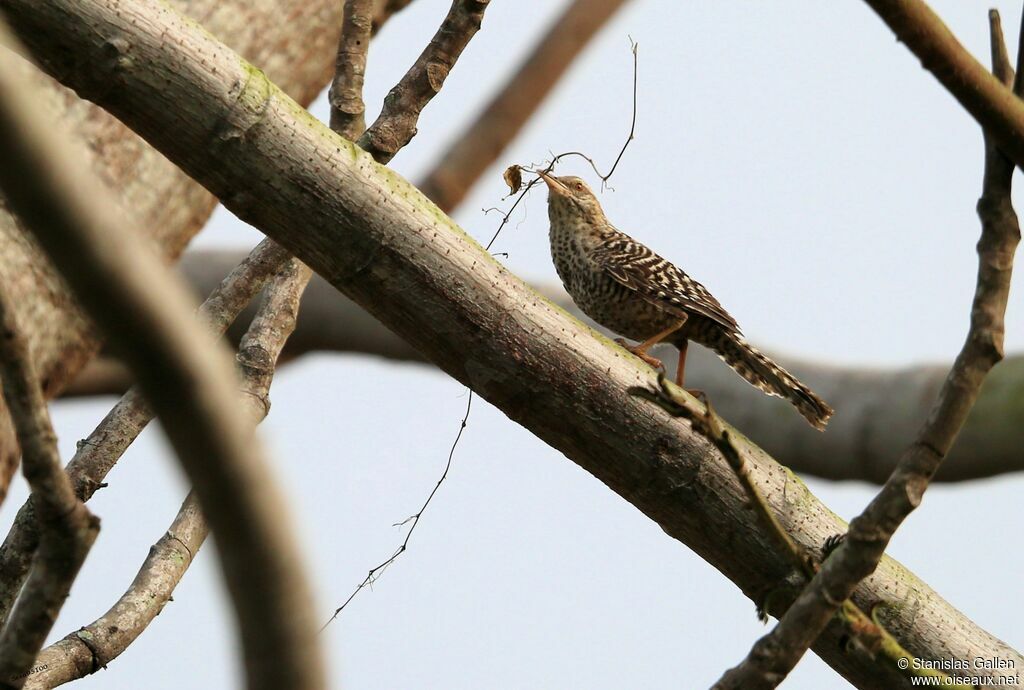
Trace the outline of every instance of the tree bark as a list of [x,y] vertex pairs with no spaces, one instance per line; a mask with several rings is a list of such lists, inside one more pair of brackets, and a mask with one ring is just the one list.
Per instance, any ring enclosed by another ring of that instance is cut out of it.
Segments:
[[[46,107],[58,117],[86,155],[95,174],[119,197],[121,204],[168,258],[176,257],[206,221],[216,204],[215,198],[125,126],[98,107],[80,99],[26,62],[21,68],[44,100]],[[341,3],[329,0],[170,0],[171,5],[195,20],[262,69],[292,97],[307,105],[330,79],[341,20]],[[57,394],[97,350],[99,339],[33,240],[23,232],[0,198],[0,278],[8,287],[20,322],[33,325],[25,334],[47,398]],[[17,464],[18,450],[7,412],[0,402],[0,504]]]
[[[777,552],[772,537],[750,523],[742,489],[720,455],[685,423],[627,392],[631,386],[654,384],[653,371],[564,313],[511,274],[405,180],[323,126],[243,60],[209,36],[150,0],[53,0],[43,5],[31,0],[0,0],[20,36],[52,74],[117,115],[213,192],[240,217],[266,232],[438,365],[601,480],[730,578],[752,599],[792,599],[798,588],[784,578],[792,572],[788,556]],[[915,655],[928,658],[1000,657],[1021,667],[1024,657],[970,621],[896,561],[887,557],[852,597],[865,610],[880,602],[896,604],[888,629]],[[735,432],[756,481],[787,532],[806,549],[817,549],[826,537],[845,527],[793,474]],[[814,646],[819,655],[858,687],[910,688],[909,682],[839,644],[841,630],[833,624]],[[111,45],[127,60],[111,60]],[[121,86],[116,91],[102,87],[113,80]]]

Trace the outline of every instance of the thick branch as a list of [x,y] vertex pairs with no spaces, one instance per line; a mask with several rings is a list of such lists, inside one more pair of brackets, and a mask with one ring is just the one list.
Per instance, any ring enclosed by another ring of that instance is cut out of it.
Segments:
[[[194,493],[190,493],[164,536],[154,545],[129,588],[103,616],[48,647],[39,656],[36,665],[40,670],[25,687],[29,690],[49,689],[95,672],[109,664],[132,644],[162,610],[206,539],[209,529]],[[242,400],[255,423],[262,421],[269,409],[269,390],[278,357],[286,340],[294,328],[301,294],[310,276],[310,270],[293,258],[286,263],[271,285],[243,339],[236,361],[242,376]]]
[[[1009,294],[1014,254],[1021,234],[1010,196],[1013,166],[986,133],[983,191],[977,206],[983,229],[977,247],[979,266],[967,338],[948,375],[929,418],[881,490],[860,515],[852,521],[846,539],[829,558],[772,631],[756,642],[746,660],[726,673],[714,687],[723,689],[754,690],[774,688],[787,676],[845,600],[851,596],[859,583],[875,571],[895,531],[920,503],[933,475],[954,443],[980,391],[985,376],[1003,357],[1004,317]],[[997,13],[991,14],[994,69],[1000,81],[1009,87],[1013,78],[1006,64]]]
[[[52,1],[42,6],[31,0],[0,0],[3,7],[45,67],[118,115],[219,196],[231,210],[269,234],[446,371],[588,470],[737,583],[748,596],[758,599],[790,569],[788,559],[773,548],[773,540],[749,520],[744,494],[721,456],[687,425],[627,393],[631,386],[653,384],[653,373],[618,347],[589,330],[516,279],[405,180],[324,127],[214,39],[178,21],[151,0]],[[982,630],[895,561],[888,559],[856,591],[854,600],[865,609],[878,600],[904,602],[887,622],[888,629],[919,655],[934,658],[992,656],[1024,666],[1024,657]],[[844,527],[795,477],[737,434],[736,438],[762,491],[787,532],[804,548],[813,548]],[[864,658],[841,653],[838,627],[832,627],[814,646],[819,655],[859,687],[908,687]],[[86,66],[101,58],[102,46],[119,37],[129,42],[132,57],[118,73],[119,90],[96,90],[82,79]],[[225,122],[254,121],[245,134],[211,150],[208,143]],[[181,116],[172,104],[189,97],[202,115]],[[175,80],[152,82],[146,75],[167,72],[171,64],[178,71]],[[225,84],[243,85],[240,93],[223,88]],[[785,604],[797,591],[779,593]]]
[[[21,60],[15,68],[42,90],[47,110],[59,117],[62,129],[71,133],[76,141],[68,155],[84,155],[89,159],[92,172],[117,194],[121,207],[129,210],[141,229],[168,258],[176,256],[206,221],[216,204],[215,198],[108,113],[80,99],[29,64]],[[341,16],[339,0],[277,0],[268,3],[245,0],[169,0],[169,4],[202,23],[204,27],[264,70],[271,79],[304,105],[312,101],[330,79]],[[20,321],[33,324],[26,335],[46,397],[55,396],[97,350],[99,341],[93,328],[37,246],[9,212],[0,195],[0,280],[7,284]],[[0,403],[0,499],[2,503],[19,454],[8,414]],[[91,65],[90,71],[103,83],[106,62]],[[390,14],[382,7],[378,16],[382,22]],[[187,100],[176,106],[186,111],[190,106]]]
[[[23,457],[23,472],[32,490],[42,533],[40,549],[25,587],[0,635],[0,689],[16,689],[22,687],[45,640],[98,533],[99,523],[75,495],[70,482],[62,470],[55,436],[30,355],[4,286],[0,286],[0,377],[3,393],[14,422]],[[0,68],[0,103],[20,97],[17,82]],[[10,133],[12,129],[7,112],[0,106],[0,134]],[[0,46],[5,42],[6,30],[0,23]]]
[[370,153],[379,163],[386,163],[415,136],[419,114],[429,101],[441,90],[443,83],[464,49],[479,29],[489,0],[453,0],[453,4],[437,32],[411,68],[385,98],[381,112],[374,122],[359,139],[359,145]]
[[[138,389],[134,387],[124,395],[88,437],[80,443],[66,470],[77,497],[83,501],[88,501],[129,446],[153,418],[153,412]],[[223,270],[224,279],[207,290],[209,295],[196,314],[214,336],[220,337],[262,288],[268,279],[289,261],[289,254],[272,240],[264,240],[248,255]],[[0,621],[4,620],[25,578],[39,539],[34,500],[30,497],[19,510],[9,533],[0,548]]]
[[[1,99],[9,120],[0,136],[0,184],[10,204],[38,240],[91,317],[125,357],[177,453],[217,537],[222,568],[237,616],[249,688],[323,688],[323,669],[316,642],[312,602],[286,518],[250,423],[236,405],[233,377],[226,356],[194,322],[185,289],[136,233],[127,228],[103,190],[65,154],[61,132],[34,109],[24,95]],[[105,44],[117,50],[134,50],[135,44],[116,40]],[[238,134],[239,121],[227,120],[228,132]],[[178,18],[179,24],[199,33],[193,23]],[[165,18],[171,12],[162,4],[159,11]]]
[[446,154],[417,186],[447,214],[458,206],[472,186],[512,140],[591,39],[627,0],[574,0],[533,48],[532,52],[471,125],[460,133]]

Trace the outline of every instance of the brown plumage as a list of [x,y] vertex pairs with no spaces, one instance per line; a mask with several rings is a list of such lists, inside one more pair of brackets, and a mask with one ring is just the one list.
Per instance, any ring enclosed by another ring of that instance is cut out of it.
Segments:
[[577,177],[556,177],[542,173],[549,190],[550,241],[553,261],[566,289],[583,312],[608,329],[642,343],[626,348],[655,367],[662,363],[646,354],[648,349],[659,342],[673,343],[680,351],[677,383],[682,386],[687,344],[691,340],[712,349],[743,378],[767,394],[787,398],[810,424],[821,431],[834,411],[802,383],[744,340],[737,322],[705,288],[673,264],[619,230],[608,221],[594,193]]

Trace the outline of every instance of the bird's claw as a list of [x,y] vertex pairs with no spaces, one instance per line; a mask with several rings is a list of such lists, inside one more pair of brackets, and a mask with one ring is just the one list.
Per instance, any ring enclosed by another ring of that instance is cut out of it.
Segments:
[[663,373],[667,372],[662,361],[647,354],[646,351],[639,349],[639,346],[629,345],[625,339],[616,337],[615,342],[635,356],[639,358],[653,368]]

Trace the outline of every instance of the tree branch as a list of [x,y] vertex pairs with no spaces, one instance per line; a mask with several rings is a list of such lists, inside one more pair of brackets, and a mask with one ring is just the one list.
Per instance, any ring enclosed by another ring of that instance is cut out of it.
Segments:
[[[186,291],[137,234],[124,227],[112,201],[66,154],[59,128],[46,125],[46,117],[31,108],[23,93],[1,99],[8,129],[0,134],[0,186],[12,208],[35,235],[84,308],[124,356],[157,414],[191,481],[218,540],[221,563],[238,622],[249,688],[323,688],[323,669],[316,641],[312,602],[289,525],[250,423],[237,407],[233,381],[224,351],[216,348],[193,321]],[[223,135],[239,134],[243,121],[221,121]],[[115,40],[106,46],[134,52],[138,45]],[[194,24],[179,17],[178,23],[200,33]],[[162,4],[159,11],[166,18],[171,12]]]
[[[65,469],[77,497],[87,502],[101,486],[107,474],[152,419],[153,412],[138,388],[132,388],[117,403],[89,436],[78,444],[77,451]],[[209,295],[197,311],[198,318],[214,336],[220,337],[275,273],[289,261],[289,254],[272,240],[264,240],[247,256],[237,262],[233,270],[225,269],[226,277],[209,291]],[[16,595],[21,588],[39,542],[39,535],[34,499],[30,497],[21,507],[7,536],[0,548],[0,623],[4,621]]]
[[[6,286],[0,286],[0,376],[4,397],[13,418],[23,457],[23,472],[31,488],[37,510],[42,537],[38,555],[22,594],[0,634],[0,689],[16,689],[22,687],[44,642],[99,531],[99,522],[75,495],[68,479],[62,470],[55,436],[32,361],[7,295]],[[20,97],[17,86],[9,73],[0,69],[0,102]],[[9,134],[12,130],[9,114],[0,105],[0,133]],[[0,46],[6,41],[6,28],[0,23]]]
[[[230,209],[278,241],[437,364],[608,485],[757,599],[790,568],[765,531],[750,523],[742,491],[717,450],[685,424],[627,393],[630,387],[653,382],[653,372],[609,341],[599,337],[516,279],[403,178],[309,118],[307,113],[211,36],[175,20],[162,5],[150,0],[99,0],[87,4],[66,0],[0,0],[2,6],[44,67],[110,109],[221,198]],[[1024,657],[974,624],[896,561],[887,558],[852,598],[866,610],[878,599],[903,602],[886,621],[887,628],[919,656],[969,658],[980,654],[1024,665]],[[763,492],[787,532],[802,548],[813,548],[844,526],[791,474],[738,434],[733,434]],[[814,644],[820,656],[859,687],[910,687],[861,657],[843,654],[838,642],[843,626],[836,624]],[[117,70],[118,90],[96,90],[82,79],[88,65],[97,64],[109,39],[128,36],[132,47],[131,68]],[[208,144],[224,122],[255,122],[243,138],[212,149]],[[186,116],[172,105],[188,98],[196,110]],[[173,69],[178,76],[170,82],[149,77]],[[783,605],[798,593],[794,589],[779,596]],[[223,85],[244,85],[231,93]]]
[[627,0],[574,0],[533,48],[531,53],[515,73],[469,127],[460,133],[444,156],[417,186],[444,211],[449,213],[458,206],[477,180],[514,138],[590,40],[624,4]]
[[[153,547],[129,588],[103,616],[46,648],[39,656],[36,665],[41,670],[31,678],[25,690],[46,690],[85,676],[105,667],[122,653],[135,641],[162,610],[206,539],[210,530],[194,493],[190,492],[167,532]],[[269,410],[269,390],[278,356],[295,325],[301,294],[312,273],[295,258],[285,263],[268,289],[243,339],[235,361],[241,373],[242,400],[255,424],[261,422]]]
[[[977,247],[979,267],[967,338],[948,375],[929,418],[877,496],[851,524],[845,540],[829,558],[771,632],[757,641],[744,662],[726,672],[715,686],[724,690],[755,690],[773,688],[786,677],[827,624],[841,604],[852,595],[859,583],[875,571],[895,531],[920,503],[933,475],[955,441],[979,393],[985,376],[1003,357],[1004,317],[1009,294],[1014,253],[1020,238],[1020,228],[1010,200],[1013,166],[986,133],[983,191],[977,206],[983,229]],[[1014,79],[1007,65],[997,13],[990,13],[994,68],[1001,82],[1009,86]]]
[[964,48],[948,28],[923,0],[866,0],[867,4],[876,12],[895,34],[916,56],[924,68],[931,72],[999,145],[1000,149],[1018,166],[1024,166],[1024,101],[1018,98],[1008,86],[1002,83]]
[[373,0],[346,0],[341,35],[338,47],[334,79],[329,90],[328,98],[330,105],[330,128],[348,139],[353,140],[365,130],[364,114],[365,110],[362,94],[368,48],[371,35]]
[[[176,257],[205,222],[217,203],[213,196],[105,111],[77,97],[24,60],[13,67],[31,81],[46,103],[47,110],[58,115],[62,128],[73,135],[72,154],[88,157],[91,171],[117,194],[121,207],[129,210],[141,228],[166,257]],[[304,105],[312,101],[330,80],[342,9],[338,0],[279,0],[255,3],[248,0],[169,0],[169,4],[199,21],[208,30],[260,67],[273,81]],[[11,300],[21,322],[33,324],[25,335],[46,397],[56,396],[98,349],[100,339],[30,235],[24,231],[0,197],[0,279],[9,286]],[[19,453],[7,411],[0,403],[0,504],[4,499]],[[95,65],[93,72],[102,72],[102,65]],[[384,13],[377,16],[382,22],[389,14]],[[177,107],[189,109],[187,101]]]
[[385,98],[381,112],[374,122],[359,139],[359,146],[369,152],[378,163],[386,163],[415,136],[419,114],[429,101],[440,91],[445,80],[466,46],[479,29],[489,0],[453,0],[452,6],[434,37],[410,69]]

